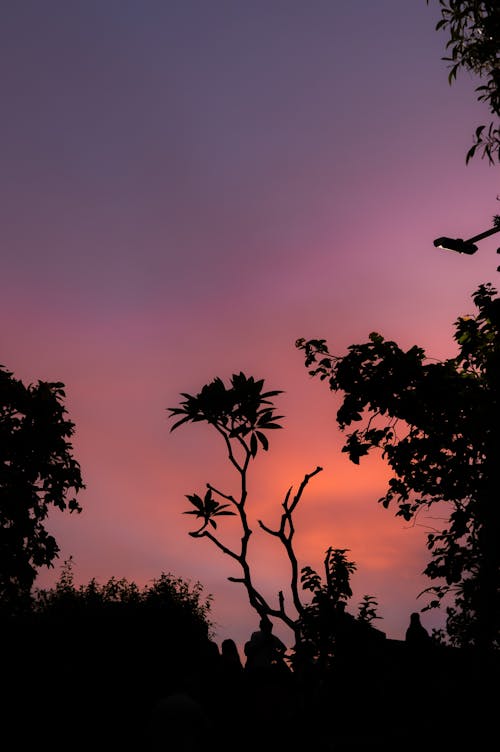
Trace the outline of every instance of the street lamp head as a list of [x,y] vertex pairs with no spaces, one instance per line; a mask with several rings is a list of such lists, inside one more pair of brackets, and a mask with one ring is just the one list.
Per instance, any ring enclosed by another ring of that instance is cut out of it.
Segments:
[[464,253],[470,255],[474,254],[479,248],[470,241],[467,241],[457,238],[440,237],[433,241],[434,246],[440,248],[454,251],[460,253]]

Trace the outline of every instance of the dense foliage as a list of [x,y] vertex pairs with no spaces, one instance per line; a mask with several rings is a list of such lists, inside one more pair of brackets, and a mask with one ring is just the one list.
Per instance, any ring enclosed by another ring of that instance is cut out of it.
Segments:
[[36,385],[25,385],[0,365],[0,603],[3,610],[16,609],[26,599],[40,567],[51,565],[59,549],[54,537],[48,533],[44,523],[51,507],[78,512],[82,511],[75,495],[84,487],[78,462],[74,459],[70,439],[74,432],[74,425],[66,416],[64,384],[39,381]]
[[480,125],[475,132],[474,142],[467,154],[466,161],[470,160],[479,149],[492,165],[500,161],[500,127],[498,119],[500,115],[500,5],[497,0],[439,0],[441,16],[436,28],[445,30],[450,34],[446,46],[450,54],[443,59],[450,63],[449,80],[450,84],[455,80],[460,69],[473,73],[485,82],[476,88],[478,100],[486,103],[491,114],[498,118],[487,125]]
[[396,504],[396,513],[408,521],[437,504],[447,521],[443,529],[428,535],[428,547],[431,557],[424,574],[438,582],[427,590],[433,597],[428,606],[437,606],[446,595],[454,597],[454,605],[448,609],[447,630],[453,644],[498,647],[500,634],[500,507],[498,500],[500,485],[500,302],[493,287],[488,284],[480,286],[472,296],[477,310],[477,315],[460,317],[455,323],[456,357],[440,362],[428,360],[423,349],[415,346],[406,351],[377,333],[371,333],[368,343],[349,346],[347,355],[340,357],[331,354],[325,340],[297,340],[297,347],[304,352],[306,365],[312,375],[326,381],[332,391],[343,393],[343,400],[337,413],[337,423],[343,431],[353,425],[359,426],[348,433],[343,450],[355,464],[372,449],[379,448],[394,474],[381,501],[384,507]]

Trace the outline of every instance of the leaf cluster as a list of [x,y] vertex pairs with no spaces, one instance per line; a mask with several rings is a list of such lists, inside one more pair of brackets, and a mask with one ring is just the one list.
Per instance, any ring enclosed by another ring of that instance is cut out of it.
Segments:
[[[441,18],[435,28],[445,30],[450,34],[445,48],[449,51],[449,56],[443,58],[450,65],[448,78],[450,85],[455,80],[460,69],[474,73],[486,82],[476,88],[478,100],[486,103],[491,113],[500,117],[500,6],[496,0],[439,0]],[[478,127],[475,132],[474,141],[466,156],[467,162],[480,150],[492,165],[500,160],[500,128],[497,121]]]
[[203,387],[197,395],[182,393],[184,400],[179,407],[169,408],[170,417],[181,417],[171,428],[171,432],[186,422],[208,422],[231,439],[245,440],[248,436],[251,455],[256,456],[259,444],[267,452],[269,444],[265,431],[281,428],[277,421],[284,416],[275,415],[271,398],[281,393],[281,391],[263,391],[264,380],[256,380],[252,377],[247,377],[241,372],[237,374],[232,374],[228,388],[219,377]]
[[230,504],[222,504],[213,497],[212,489],[208,488],[203,498],[196,494],[188,494],[186,497],[195,509],[185,511],[184,514],[189,514],[194,515],[198,518],[203,520],[203,525],[194,535],[200,533],[208,524],[216,530],[217,524],[213,518],[217,516],[233,516],[236,514],[228,508]]
[[[244,486],[249,460],[256,457],[259,446],[266,452],[269,447],[269,441],[266,435],[266,431],[282,428],[278,422],[283,416],[275,414],[272,398],[282,392],[277,390],[264,391],[264,379],[256,380],[241,373],[232,375],[228,386],[218,377],[204,386],[198,394],[181,393],[184,398],[179,407],[169,408],[170,418],[179,418],[171,428],[171,432],[185,423],[205,422],[213,427],[223,436],[230,459],[240,474]],[[207,527],[218,528],[214,517],[235,515],[228,503],[221,503],[214,498],[214,490],[209,486],[203,497],[195,493],[186,496],[193,508],[183,513],[193,515],[202,521],[202,526],[190,534],[196,537],[204,533]],[[246,520],[244,510],[246,493],[243,489],[239,505],[233,497],[216,492],[238,507],[239,514]],[[243,452],[244,458],[242,463],[238,462],[233,447],[234,441]]]
[[377,614],[378,605],[378,601],[372,596],[365,594],[362,598],[358,608],[358,620],[364,623],[371,624],[374,620],[383,618]]

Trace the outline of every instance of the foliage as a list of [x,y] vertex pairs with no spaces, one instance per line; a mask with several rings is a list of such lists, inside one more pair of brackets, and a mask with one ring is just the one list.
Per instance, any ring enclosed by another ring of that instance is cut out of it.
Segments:
[[73,457],[70,439],[74,432],[74,424],[68,420],[63,402],[65,395],[63,383],[40,382],[26,386],[0,365],[0,600],[3,610],[9,610],[20,606],[21,601],[26,599],[40,567],[51,565],[59,550],[54,537],[48,533],[44,523],[51,507],[77,512],[82,511],[75,495],[84,488],[79,465]]
[[274,408],[269,398],[278,395],[280,391],[262,392],[264,380],[255,381],[252,377],[248,378],[241,372],[232,376],[230,389],[226,387],[220,378],[216,378],[210,383],[204,386],[199,394],[195,396],[184,394],[185,400],[180,408],[170,408],[171,417],[178,415],[183,416],[170,428],[173,430],[185,422],[195,422],[204,421],[214,426],[227,440],[237,439],[245,451],[244,439],[248,436],[251,458],[256,456],[259,444],[267,451],[269,443],[264,431],[281,428],[277,421],[284,417],[274,415]]
[[76,586],[74,582],[73,560],[71,556],[62,566],[60,576],[54,588],[35,590],[32,609],[37,614],[53,616],[57,614],[73,618],[93,614],[109,615],[114,614],[116,618],[125,619],[133,615],[148,613],[159,619],[162,615],[184,621],[188,618],[193,623],[197,624],[208,634],[212,628],[209,616],[212,600],[211,595],[203,599],[203,586],[198,582],[193,584],[169,573],[163,573],[149,584],[140,589],[137,584],[126,579],[112,577],[106,582],[100,585],[93,577],[87,584]]
[[[313,596],[311,602],[303,610],[299,619],[300,633],[300,641],[296,648],[299,658],[305,649],[323,671],[331,668],[338,654],[339,624],[339,604],[345,606],[352,595],[350,580],[357,568],[355,563],[347,559],[348,549],[334,549],[330,547],[326,552],[324,563],[324,579],[309,566],[301,569],[301,582],[303,590],[310,590]],[[382,618],[377,615],[377,602],[373,596],[365,595],[359,605],[357,618],[345,615],[342,608],[341,618],[350,620],[352,628],[360,631],[371,624],[374,619]]]
[[[307,645],[309,653],[323,669],[329,666],[331,661],[335,654],[335,645],[336,609],[339,602],[346,602],[352,595],[350,584],[350,576],[356,569],[354,562],[348,561],[346,557],[347,549],[334,549],[330,547],[326,553],[324,564],[325,575],[324,582],[319,574],[310,567],[304,567],[301,571],[301,583],[304,590],[310,590],[313,596],[311,602],[303,611],[300,617],[300,643]],[[304,648],[300,644],[299,651]]]
[[385,495],[379,500],[386,508],[395,503],[397,515],[414,522],[419,514],[437,504],[447,512],[444,529],[427,534],[427,545],[431,558],[423,573],[437,583],[424,591],[432,596],[428,608],[439,606],[445,596],[451,596],[455,604],[448,609],[447,630],[453,644],[498,647],[500,631],[500,509],[497,499],[500,482],[500,397],[498,389],[500,374],[500,301],[493,286],[481,284],[472,297],[478,313],[474,316],[462,316],[455,323],[456,357],[440,362],[428,360],[423,349],[416,346],[404,351],[394,342],[385,340],[379,333],[371,333],[368,343],[350,346],[344,357],[332,355],[325,340],[298,340],[296,346],[303,351],[309,373],[328,383],[330,391],[343,393],[343,400],[337,412],[337,422],[342,431],[354,424],[359,426],[347,434],[343,450],[355,464],[372,449],[378,448],[393,472]]
[[374,597],[369,595],[364,595],[358,609],[358,620],[365,623],[371,624],[374,620],[382,618],[377,614],[378,602]]
[[356,565],[352,562],[348,561],[346,557],[347,549],[334,549],[330,547],[327,551],[324,562],[325,574],[325,583],[323,584],[319,575],[310,567],[303,567],[302,572],[301,581],[303,589],[307,589],[312,591],[314,595],[312,603],[316,603],[325,597],[335,605],[341,600],[346,600],[352,596],[352,591],[350,585],[350,576],[356,571]]
[[[448,79],[451,84],[455,80],[460,69],[471,72],[486,81],[476,88],[479,101],[485,102],[493,115],[500,116],[500,6],[497,0],[439,0],[441,18],[437,24],[436,29],[448,30],[449,37],[446,47],[450,52],[450,56],[443,59],[451,64]],[[481,125],[475,130],[474,142],[466,157],[467,163],[479,149],[492,165],[500,159],[500,128],[497,120],[486,125]]]

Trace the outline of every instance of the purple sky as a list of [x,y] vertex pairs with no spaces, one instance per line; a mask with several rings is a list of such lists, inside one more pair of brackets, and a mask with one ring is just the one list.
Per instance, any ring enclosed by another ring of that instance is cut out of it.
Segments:
[[[270,452],[257,458],[251,479],[251,512],[274,525],[285,491],[319,464],[325,471],[311,481],[297,517],[297,547],[302,563],[319,568],[327,546],[348,548],[355,563],[353,610],[365,592],[379,600],[380,628],[401,639],[426,581],[419,576],[427,560],[424,528],[410,528],[377,504],[388,472],[375,456],[355,468],[340,451],[342,439],[335,427],[335,401],[322,383],[310,379],[293,344],[298,337],[325,337],[338,355],[376,330],[403,346],[422,345],[436,359],[453,355],[452,325],[458,315],[472,311],[471,294],[480,282],[497,282],[496,236],[480,242],[480,251],[472,257],[436,250],[431,241],[441,234],[467,238],[489,228],[499,209],[497,171],[478,158],[464,165],[474,129],[489,118],[485,107],[476,101],[475,81],[463,73],[451,88],[443,56],[446,35],[435,31],[438,7],[420,0],[197,1],[29,1],[4,5],[1,16],[2,117],[0,123],[2,149],[0,290],[3,318],[0,361],[24,381],[55,380],[66,383],[68,412],[78,427],[73,445],[88,488],[79,497],[85,511],[78,517],[54,513],[49,524],[61,547],[61,560],[73,554],[77,581],[123,576],[143,584],[164,571],[201,583],[213,597],[218,641],[229,635],[242,643],[257,624],[243,590],[225,579],[236,571],[208,542],[189,539],[184,494],[203,490],[205,482],[229,489],[232,481],[218,437],[202,426],[186,426],[171,434],[166,408],[177,405],[180,392],[196,393],[206,381],[242,370],[285,392],[277,401],[286,429],[271,436]],[[255,565],[263,591],[275,594],[287,573],[279,553],[256,535]],[[427,627],[442,624],[439,615],[423,614]],[[59,573],[58,566],[39,580],[49,585]],[[291,634],[276,628],[289,644]]]

